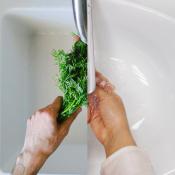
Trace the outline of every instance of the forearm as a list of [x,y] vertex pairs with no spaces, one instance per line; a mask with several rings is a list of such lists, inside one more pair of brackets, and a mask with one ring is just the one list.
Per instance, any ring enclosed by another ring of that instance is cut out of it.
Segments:
[[12,175],[36,175],[39,171],[40,169],[43,165],[46,159],[46,157],[39,155],[35,155],[30,153],[30,152],[25,151],[23,152],[18,156],[14,167],[12,173]]

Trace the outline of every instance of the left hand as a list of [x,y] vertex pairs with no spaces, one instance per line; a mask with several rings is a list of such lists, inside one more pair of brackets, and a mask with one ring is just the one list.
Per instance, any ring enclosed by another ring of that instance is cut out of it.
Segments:
[[52,104],[51,104],[44,108],[37,111],[32,117],[27,120],[27,125],[25,141],[24,146],[20,155],[17,160],[16,164],[19,164],[26,168],[25,169],[27,175],[32,174],[36,174],[33,172],[38,172],[38,171],[42,166],[49,156],[56,150],[63,140],[68,133],[69,131],[70,126],[81,110],[81,109],[78,110],[73,114],[67,120],[62,123],[58,123],[57,119],[62,103],[62,97],[57,97]]
[[34,154],[41,154],[46,156],[50,156],[57,148],[61,143],[67,134],[72,123],[77,116],[80,111],[80,109],[77,111],[64,122],[60,124],[57,120],[58,115],[62,104],[62,97],[57,97],[52,104],[51,104],[44,108],[37,111],[32,117],[27,120],[27,127],[25,141],[23,149],[23,151],[29,151]]

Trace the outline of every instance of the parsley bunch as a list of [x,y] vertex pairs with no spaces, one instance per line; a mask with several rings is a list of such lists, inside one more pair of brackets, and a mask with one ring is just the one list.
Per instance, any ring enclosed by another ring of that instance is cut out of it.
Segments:
[[87,105],[87,44],[81,41],[77,41],[73,46],[71,52],[67,53],[63,50],[54,50],[52,54],[54,57],[55,61],[58,66],[59,72],[58,82],[58,86],[64,94],[63,101],[63,103],[61,111],[59,118],[60,122],[65,120],[74,112],[80,107],[84,105]]

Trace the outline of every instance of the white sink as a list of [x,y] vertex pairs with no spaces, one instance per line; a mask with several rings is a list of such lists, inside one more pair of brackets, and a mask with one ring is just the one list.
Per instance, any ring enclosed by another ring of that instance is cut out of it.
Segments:
[[[117,90],[123,99],[126,107],[129,122],[133,133],[138,145],[145,149],[150,157],[157,174],[160,175],[175,175],[175,150],[174,152],[175,144],[174,134],[175,132],[175,110],[174,106],[175,102],[175,32],[175,19],[152,9],[136,4],[122,0],[95,0],[93,3],[94,30],[95,54],[97,68],[109,78],[117,88]],[[104,153],[102,148],[91,135],[89,141],[90,152],[89,157],[89,175],[98,175],[101,163],[104,159]],[[175,9],[175,5],[170,7]]]
[[[174,122],[175,86],[174,80],[175,70],[175,37],[174,33],[175,29],[175,19],[158,11],[136,4],[136,0],[93,0],[95,55],[97,68],[109,78],[117,88],[118,92],[122,97],[126,106],[129,122],[133,133],[138,145],[145,149],[150,157],[154,167],[158,175],[171,175],[175,174],[174,165],[175,159],[173,133],[175,132]],[[71,36],[71,32],[75,30],[71,4],[71,0],[55,0],[51,1],[45,0],[28,0],[24,1],[12,0],[7,0],[0,3],[0,95],[0,174],[10,173],[16,157],[21,149],[24,139],[26,123],[26,119],[37,109],[46,105],[54,99],[54,97],[61,94],[56,88],[56,84],[54,79],[57,69],[52,58],[51,53],[52,49],[70,49],[72,43]],[[102,147],[96,140],[92,133],[88,130],[88,139],[86,136],[87,129],[86,124],[86,111],[85,109],[74,124],[68,137],[60,148],[49,160],[42,169],[41,173],[50,174],[78,174],[99,175],[101,162],[106,158]],[[88,154],[88,172],[86,168],[87,160]]]
[[[61,95],[56,86],[55,78],[58,71],[56,67],[51,53],[53,49],[71,49],[72,43],[71,32],[75,31],[73,15],[71,4],[66,6],[62,6],[57,3],[53,3],[53,7],[39,7],[33,3],[34,8],[25,6],[18,8],[9,8],[2,14],[1,23],[1,58],[1,95],[2,99],[1,104],[0,124],[1,122],[0,133],[0,168],[1,174],[10,173],[16,158],[22,147],[24,140],[27,118],[31,116],[33,112],[51,102],[56,96]],[[59,174],[85,174],[86,170],[87,153],[86,134],[86,110],[84,110],[75,122],[72,127],[69,135],[59,149],[50,158],[42,169],[40,173]]]

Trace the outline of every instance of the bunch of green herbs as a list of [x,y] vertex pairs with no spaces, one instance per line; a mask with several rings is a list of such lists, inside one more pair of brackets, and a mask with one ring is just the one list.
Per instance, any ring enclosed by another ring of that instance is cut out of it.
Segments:
[[69,51],[68,53],[63,50],[54,50],[52,54],[54,57],[56,65],[58,65],[59,73],[58,79],[57,83],[59,88],[63,93],[64,94],[63,98],[63,102],[60,115],[59,116],[59,121],[63,121],[65,120],[80,107],[84,105],[87,105],[87,44],[86,44],[80,40],[76,42],[75,42],[70,53]]

